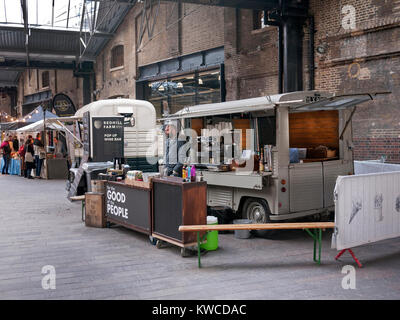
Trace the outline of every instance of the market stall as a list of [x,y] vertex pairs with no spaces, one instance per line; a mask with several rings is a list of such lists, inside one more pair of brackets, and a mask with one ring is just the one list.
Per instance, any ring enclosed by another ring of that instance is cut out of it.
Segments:
[[17,133],[23,134],[26,136],[30,134],[33,136],[36,133],[43,132],[46,128],[45,151],[46,155],[43,162],[43,166],[41,172],[41,177],[45,179],[66,179],[68,175],[68,167],[67,158],[64,157],[63,154],[58,154],[55,146],[52,140],[57,137],[60,139],[60,137],[63,133],[63,127],[55,123],[48,123],[45,125],[43,119],[16,130]]

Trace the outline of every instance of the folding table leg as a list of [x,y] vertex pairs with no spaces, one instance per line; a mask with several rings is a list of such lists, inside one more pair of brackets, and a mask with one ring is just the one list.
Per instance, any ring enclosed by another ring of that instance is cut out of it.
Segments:
[[[322,229],[314,229],[312,233],[309,229],[304,229],[313,239],[314,240],[313,255],[313,261],[317,263],[318,264],[320,264],[321,260],[321,253],[322,245],[321,247],[322,241]],[[318,254],[319,252],[318,259],[317,260],[317,242],[318,244]]]
[[339,253],[335,258],[335,260],[338,260],[340,256],[344,253],[346,252],[344,251],[349,251],[349,252],[357,264],[360,269],[362,266],[361,262],[358,259],[355,255],[353,251],[350,249],[344,249],[339,252]]
[[200,243],[201,245],[200,237],[200,233],[198,230],[197,235],[197,241],[198,257],[198,268],[201,268],[201,258]]

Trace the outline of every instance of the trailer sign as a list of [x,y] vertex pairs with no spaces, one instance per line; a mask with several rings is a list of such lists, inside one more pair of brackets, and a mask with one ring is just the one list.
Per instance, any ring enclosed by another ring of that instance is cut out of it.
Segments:
[[92,143],[93,141],[92,159],[94,162],[98,162],[113,161],[114,158],[124,158],[124,117],[120,116],[114,117],[92,117]]

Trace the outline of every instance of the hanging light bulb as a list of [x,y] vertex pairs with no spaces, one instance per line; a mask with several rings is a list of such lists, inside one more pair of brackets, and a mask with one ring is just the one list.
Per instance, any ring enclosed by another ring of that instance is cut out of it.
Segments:
[[39,113],[39,112],[36,108],[35,113]]
[[200,77],[198,80],[198,84],[202,85],[203,83],[202,79]]
[[30,119],[33,117],[30,115],[27,117]]

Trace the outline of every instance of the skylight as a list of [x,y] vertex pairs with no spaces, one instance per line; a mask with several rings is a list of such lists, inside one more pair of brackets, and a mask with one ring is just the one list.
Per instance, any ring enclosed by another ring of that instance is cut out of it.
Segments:
[[[99,5],[99,1],[85,0],[26,0],[29,28],[62,29],[66,28],[73,30],[79,30],[81,25],[81,19],[84,2],[86,6],[83,27],[83,31],[89,31],[91,28],[92,20],[95,10],[97,15]],[[23,26],[24,22],[22,12],[21,2],[16,0],[0,0],[0,24],[15,25]]]

